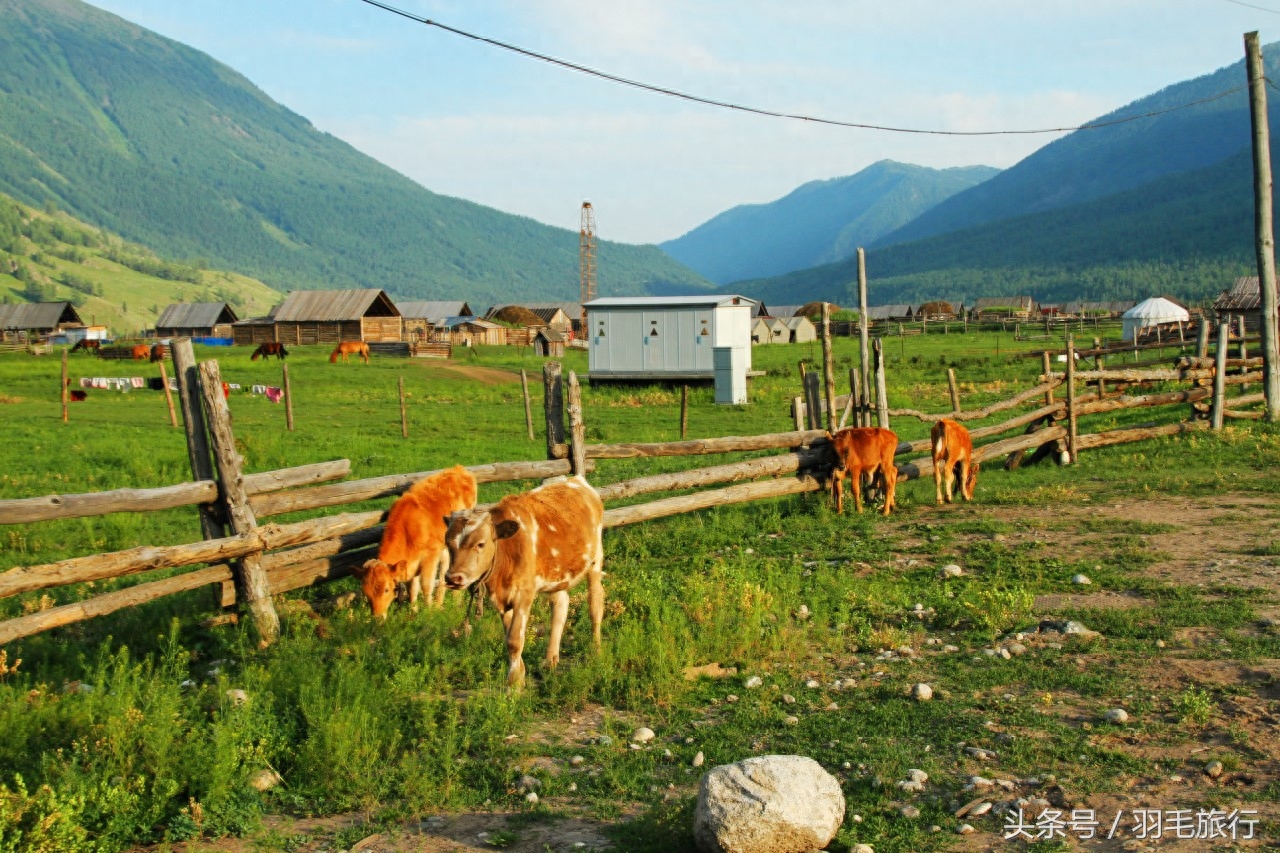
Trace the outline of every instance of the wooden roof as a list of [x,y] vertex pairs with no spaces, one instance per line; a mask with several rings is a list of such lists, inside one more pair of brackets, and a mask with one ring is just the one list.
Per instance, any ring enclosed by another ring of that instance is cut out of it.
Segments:
[[1003,297],[986,297],[975,300],[971,310],[977,312],[988,310],[1009,308],[1015,311],[1030,311],[1035,310],[1036,303],[1033,297],[1027,296],[1005,296]]
[[1257,276],[1252,277],[1241,277],[1236,279],[1231,289],[1222,293],[1213,303],[1214,310],[1220,312],[1260,310],[1261,304],[1261,298],[1259,280]]
[[171,304],[164,309],[156,324],[156,328],[211,328],[216,325],[238,322],[238,318],[227,302],[214,302],[212,303],[185,303]]
[[380,289],[353,289],[349,290],[315,291],[292,291],[272,313],[272,318],[277,322],[337,322],[358,320],[366,316],[400,316],[400,312],[386,293]]
[[408,318],[436,321],[445,317],[464,316],[470,316],[474,313],[466,301],[440,301],[404,300],[395,303],[402,316]]
[[907,304],[892,304],[894,305],[868,306],[867,311],[867,316],[868,320],[886,320],[898,317],[908,317],[914,315],[914,306]]
[[12,330],[52,330],[63,324],[84,324],[74,306],[68,301],[24,303],[8,305],[0,303],[0,328]]

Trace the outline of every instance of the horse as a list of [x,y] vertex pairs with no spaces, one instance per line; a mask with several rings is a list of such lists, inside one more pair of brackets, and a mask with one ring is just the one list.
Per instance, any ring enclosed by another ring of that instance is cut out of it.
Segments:
[[255,361],[260,357],[266,358],[272,355],[277,356],[279,360],[283,360],[288,355],[288,351],[282,343],[278,342],[264,342],[258,346],[251,356],[251,361]]
[[155,363],[163,361],[166,357],[168,353],[168,349],[165,345],[157,343],[151,346],[149,354],[149,359],[151,363]]
[[342,357],[343,362],[348,362],[348,354],[355,354],[360,356],[363,360],[365,364],[369,363],[370,356],[368,344],[362,341],[344,341],[339,343],[331,354],[330,359],[330,363],[336,363],[339,357]]
[[97,339],[82,338],[77,341],[70,351],[73,352],[82,350],[87,352],[100,353],[101,341]]
[[149,360],[151,357],[151,346],[144,344],[139,344],[131,347],[131,358],[134,360]]

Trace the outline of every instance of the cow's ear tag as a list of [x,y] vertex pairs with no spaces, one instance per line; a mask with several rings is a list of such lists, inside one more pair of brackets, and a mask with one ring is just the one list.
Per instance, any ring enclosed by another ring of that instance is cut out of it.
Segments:
[[497,539],[504,539],[513,536],[519,529],[519,525],[516,521],[510,520],[505,520],[496,525],[495,530]]

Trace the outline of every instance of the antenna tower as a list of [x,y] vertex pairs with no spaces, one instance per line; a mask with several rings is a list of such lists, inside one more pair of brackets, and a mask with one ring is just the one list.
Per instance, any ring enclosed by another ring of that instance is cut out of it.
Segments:
[[583,201],[581,209],[580,240],[580,302],[584,306],[582,319],[584,331],[586,320],[585,304],[597,297],[596,251],[596,225],[592,204],[588,201]]

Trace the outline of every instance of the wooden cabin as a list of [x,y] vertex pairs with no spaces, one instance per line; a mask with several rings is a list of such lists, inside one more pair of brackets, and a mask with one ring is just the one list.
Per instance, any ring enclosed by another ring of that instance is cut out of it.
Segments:
[[233,324],[236,344],[257,344],[268,341],[278,341],[291,345],[335,344],[341,341],[400,342],[403,338],[403,321],[398,309],[386,293],[378,288],[328,291],[293,291],[266,317]]
[[214,302],[212,303],[180,303],[168,305],[161,314],[156,326],[156,336],[161,338],[180,337],[203,338],[220,338],[225,339],[233,337],[233,325],[239,319],[227,302]]
[[466,301],[401,300],[395,303],[402,316],[404,338],[408,341],[425,341],[430,339],[435,325],[448,317],[474,316],[474,312]]

